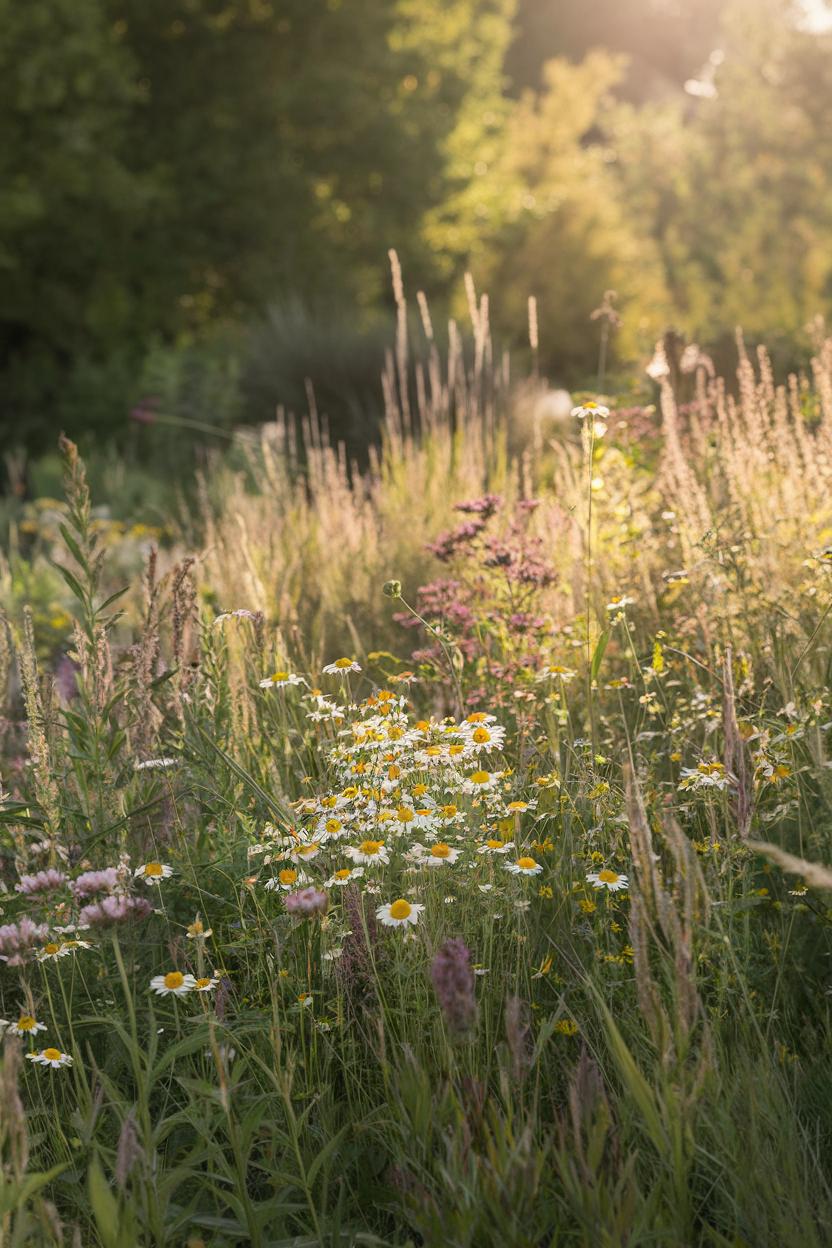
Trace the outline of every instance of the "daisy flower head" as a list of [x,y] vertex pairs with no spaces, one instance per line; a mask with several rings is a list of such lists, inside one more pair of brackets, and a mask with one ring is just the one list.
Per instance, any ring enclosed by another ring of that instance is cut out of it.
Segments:
[[586,879],[597,890],[605,889],[611,892],[616,892],[628,888],[628,877],[609,868],[605,868],[597,872],[591,872],[586,875]]
[[378,862],[389,864],[389,852],[382,841],[366,839],[357,847],[349,846],[345,847],[346,854],[355,862],[361,864],[369,864]]
[[22,1013],[17,1021],[9,1024],[7,1029],[9,1034],[20,1037],[27,1035],[33,1035],[41,1031],[46,1031],[46,1025],[37,1021],[33,1016],[29,1014]]
[[259,687],[264,688],[294,686],[302,685],[306,683],[302,677],[296,674],[285,671],[276,671],[271,676],[267,677],[259,682]]
[[360,866],[356,866],[351,868],[340,868],[334,871],[333,875],[326,881],[326,887],[344,887],[354,880],[361,877],[364,873],[364,868]]
[[509,840],[507,841],[500,838],[489,838],[476,850],[480,854],[497,854],[504,855],[510,850],[514,848],[514,842]]
[[421,913],[424,908],[423,904],[410,902],[403,898],[399,898],[391,903],[379,907],[376,912],[376,917],[384,926],[398,927],[417,924]]
[[464,793],[474,794],[488,790],[496,786],[499,782],[499,774],[482,769],[475,771],[464,780],[461,787]]
[[572,408],[571,415],[579,420],[592,419],[604,419],[609,416],[609,408],[592,400],[589,400]]
[[40,949],[37,955],[39,961],[54,961],[71,953],[71,949],[67,946],[66,942],[49,942]]
[[627,606],[635,605],[635,599],[625,594],[620,596],[613,596],[611,600],[607,603],[605,608],[607,612],[614,613],[625,610]]
[[149,885],[160,882],[163,879],[171,877],[173,873],[173,869],[171,866],[157,862],[149,862],[138,867],[134,871],[134,877],[142,879]]
[[527,856],[522,856],[513,862],[506,864],[506,869],[516,875],[538,875],[543,869],[542,865],[532,858]]
[[292,850],[289,856],[293,862],[301,862],[314,859],[320,851],[321,847],[321,842],[313,840],[309,842],[297,845]]
[[170,995],[183,996],[195,988],[197,982],[194,976],[175,970],[162,975],[157,975],[150,980],[150,987],[157,995],[164,996]]
[[195,991],[203,993],[209,992],[217,987],[218,979],[216,971],[211,977],[200,977],[195,979],[194,986]]
[[419,860],[424,865],[435,867],[441,866],[446,863],[452,864],[457,861],[460,851],[443,842],[437,842],[423,850]]
[[52,1068],[57,1068],[72,1065],[73,1061],[71,1056],[54,1047],[49,1047],[37,1052],[30,1052],[26,1054],[27,1059],[39,1064]]
[[266,890],[271,891],[276,889],[291,890],[299,884],[306,882],[306,878],[298,869],[291,867],[281,869],[278,873],[277,876],[267,881],[264,886]]
[[350,672],[360,673],[362,669],[358,663],[352,658],[342,657],[324,666],[322,670],[323,674],[332,675],[345,675]]

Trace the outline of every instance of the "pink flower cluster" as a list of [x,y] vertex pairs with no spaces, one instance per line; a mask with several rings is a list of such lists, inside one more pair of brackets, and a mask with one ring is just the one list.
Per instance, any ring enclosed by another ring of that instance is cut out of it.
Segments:
[[67,876],[62,872],[54,868],[50,868],[36,873],[23,875],[15,887],[16,891],[27,896],[32,896],[57,890],[65,884]]
[[28,916],[24,916],[16,923],[0,926],[0,960],[6,961],[9,966],[19,966],[24,964],[33,947],[44,943],[50,933],[48,925],[34,922]]
[[79,915],[79,926],[102,927],[144,918],[152,913],[152,904],[145,898],[116,895],[105,897],[99,902],[94,902],[82,908]]
[[284,902],[287,912],[302,917],[307,917],[325,913],[328,907],[328,898],[326,893],[311,885],[295,892],[287,894],[284,898]]
[[88,871],[81,874],[71,884],[72,892],[77,899],[85,899],[101,892],[114,892],[119,886],[121,874],[118,868],[110,867],[100,870]]

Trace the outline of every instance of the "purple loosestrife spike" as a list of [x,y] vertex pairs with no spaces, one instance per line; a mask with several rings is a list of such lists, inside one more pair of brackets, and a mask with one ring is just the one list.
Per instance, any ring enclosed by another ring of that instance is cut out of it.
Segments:
[[474,979],[470,951],[461,939],[456,938],[446,940],[434,957],[431,968],[431,979],[448,1028],[454,1034],[459,1035],[469,1030],[476,1019],[476,1003],[474,993]]

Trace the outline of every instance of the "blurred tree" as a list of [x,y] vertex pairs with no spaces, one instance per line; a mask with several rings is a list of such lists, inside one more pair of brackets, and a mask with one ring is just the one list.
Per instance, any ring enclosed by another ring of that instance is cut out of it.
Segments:
[[460,128],[474,147],[498,110],[514,0],[229,0],[43,0],[34,6],[0,0],[4,29],[0,60],[0,104],[5,125],[0,206],[0,262],[11,278],[0,300],[4,428],[41,428],[66,414],[104,426],[127,407],[130,380],[151,341],[200,331],[211,322],[261,312],[273,299],[294,295],[370,307],[386,284],[386,250],[396,245],[413,281],[427,282],[440,268],[422,244],[422,219],[463,176],[452,149]]
[[504,340],[522,342],[526,331],[528,295],[537,296],[542,366],[560,381],[589,382],[597,367],[600,327],[590,326],[591,317],[609,287],[616,290],[623,321],[615,336],[617,357],[627,359],[652,345],[652,336],[667,312],[659,257],[645,223],[627,211],[599,128],[606,100],[624,68],[621,60],[601,51],[590,54],[580,66],[556,59],[546,66],[542,93],[527,91],[511,110],[505,128],[475,180],[463,188],[431,221],[436,246],[470,264],[479,281],[492,292],[491,318]]
[[518,94],[526,87],[541,88],[546,62],[557,55],[580,61],[592,49],[602,48],[627,55],[627,67],[618,86],[621,94],[637,102],[674,93],[697,70],[715,47],[725,0],[592,0],[519,0],[514,39],[507,59],[507,70]]
[[737,0],[726,12],[720,39],[723,56],[707,92],[688,101],[650,110],[621,109],[609,136],[616,150],[624,197],[636,217],[647,222],[659,248],[677,320],[691,335],[713,342],[740,324],[753,336],[780,346],[793,365],[797,341],[810,317],[827,310],[832,292],[832,140],[828,119],[832,112],[832,35],[812,35],[794,25],[794,6],[785,0]]

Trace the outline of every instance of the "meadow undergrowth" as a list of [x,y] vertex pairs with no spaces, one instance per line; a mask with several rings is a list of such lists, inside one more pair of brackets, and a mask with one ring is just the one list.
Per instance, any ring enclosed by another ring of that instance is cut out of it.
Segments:
[[0,1015],[0,1245],[312,1246],[796,1245],[823,1248],[832,1216],[830,1038],[830,627],[832,552],[832,346],[819,341],[813,375],[776,386],[765,354],[741,357],[733,393],[699,356],[674,388],[657,358],[661,410],[586,403],[563,425],[543,425],[538,381],[515,387],[490,356],[486,304],[473,301],[475,351],[441,364],[428,331],[423,362],[408,363],[401,333],[384,382],[388,411],[382,448],[363,474],[329,444],[313,413],[297,447],[288,421],[240,436],[238,465],[206,474],[201,515],[184,518],[176,544],[145,543],[143,574],[122,586],[121,540],[93,504],[76,447],[63,439],[67,497],[29,538],[28,566],[61,578],[67,642],[57,654],[37,613],[9,595],[0,635],[3,711],[0,801]]

